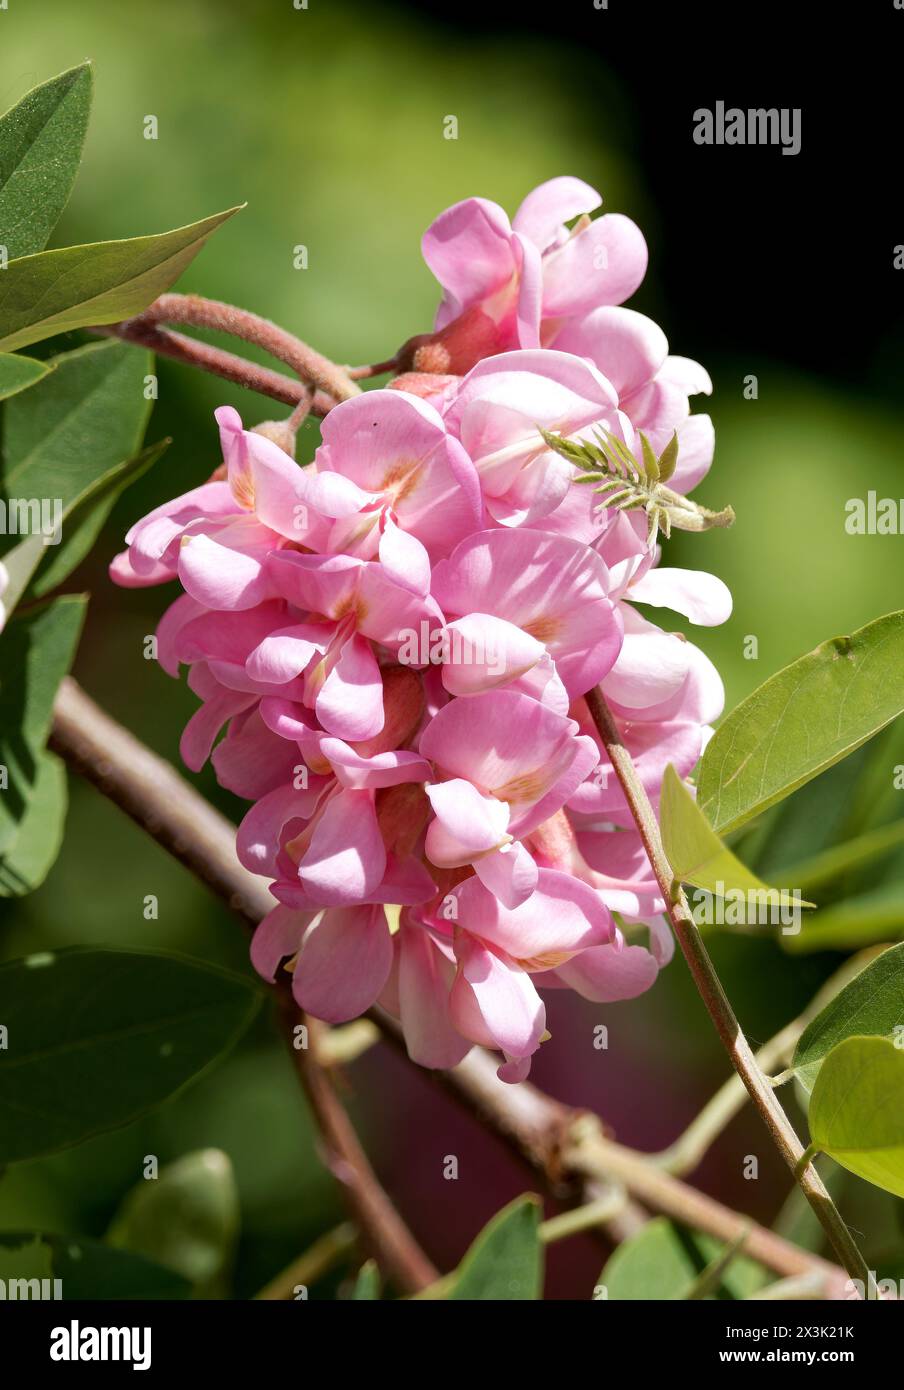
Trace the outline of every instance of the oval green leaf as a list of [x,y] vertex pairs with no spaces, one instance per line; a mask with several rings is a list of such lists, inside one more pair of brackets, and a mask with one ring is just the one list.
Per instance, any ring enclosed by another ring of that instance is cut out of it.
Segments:
[[765,682],[724,719],[704,752],[698,779],[699,803],[711,825],[722,834],[741,825],[853,751],[904,711],[904,612],[899,611],[880,618],[847,636],[830,639]]
[[26,356],[14,354],[0,354],[0,400],[4,400],[34,385],[49,373],[50,368],[47,363]]
[[[696,1234],[675,1225],[664,1216],[648,1222],[636,1236],[618,1246],[604,1268],[598,1282],[599,1296],[616,1301],[672,1301],[700,1295],[744,1299],[767,1281],[767,1274],[758,1264],[725,1248],[712,1238]],[[713,1287],[703,1290],[701,1279],[708,1269],[713,1275]]]
[[714,831],[688,788],[672,765],[667,764],[664,775],[660,803],[660,818],[664,849],[676,880],[693,885],[719,897],[724,897],[727,893],[749,895],[752,905],[768,910],[770,906],[804,905],[784,891],[767,885],[743,865]]
[[78,169],[91,106],[92,72],[90,63],[81,64],[34,88],[0,119],[0,243],[6,247],[9,260],[30,255],[43,249],[69,197]]
[[509,1301],[536,1300],[541,1297],[543,1277],[543,1252],[539,1237],[540,1201],[534,1194],[525,1194],[498,1212],[484,1228],[468,1250],[457,1270],[448,1298],[457,1301]]
[[832,1049],[849,1037],[857,1035],[893,1038],[896,1029],[901,1029],[899,1036],[904,1037],[904,943],[886,951],[870,963],[809,1023],[797,1043],[792,1063],[796,1075],[806,1090],[811,1092],[823,1060]]
[[42,754],[47,740],[57,688],[72,662],[84,618],[86,599],[82,596],[66,596],[30,609],[27,614],[13,617],[0,634],[0,766],[5,768],[7,785],[0,795],[0,855],[9,853],[37,786]]
[[240,1214],[237,1186],[230,1157],[221,1149],[206,1149],[187,1154],[160,1170],[156,1177],[142,1179],[127,1195],[106,1236],[111,1245],[136,1252],[177,1273],[191,1284],[196,1296],[209,1298],[224,1296],[239,1232]]
[[63,248],[13,260],[0,276],[0,351],[9,351],[65,331],[119,321],[137,315],[179,278],[211,234],[240,208],[236,207],[197,222],[163,234]]
[[57,857],[62,841],[68,798],[65,765],[55,755],[45,752],[41,757],[33,790],[12,845],[0,858],[0,897],[22,896],[33,891],[42,883]]
[[899,1197],[904,1197],[904,1051],[883,1037],[849,1037],[826,1055],[816,1079],[808,1109],[812,1148],[827,1154],[842,1166],[871,1183]]
[[93,1135],[122,1125],[174,1095],[227,1051],[250,1024],[262,996],[256,987],[240,976],[176,956],[99,948],[73,948],[0,965],[0,1016],[7,1028],[7,1048],[0,1052],[0,1163],[19,1161],[65,1149]]

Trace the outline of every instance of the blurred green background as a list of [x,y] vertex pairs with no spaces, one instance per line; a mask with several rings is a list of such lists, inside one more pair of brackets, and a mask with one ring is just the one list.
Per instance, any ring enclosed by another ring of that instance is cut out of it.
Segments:
[[[448,29],[417,8],[311,0],[310,9],[197,0],[113,9],[105,0],[44,0],[0,15],[0,107],[5,109],[37,82],[89,56],[97,64],[95,105],[81,173],[54,245],[165,230],[247,199],[248,207],[216,235],[179,286],[249,307],[282,323],[340,362],[376,361],[431,324],[438,291],[419,255],[420,234],[442,207],[477,192],[513,211],[530,188],[559,172],[580,175],[641,224],[651,249],[649,278],[633,303],[662,322],[674,351],[703,360],[715,382],[716,463],[696,496],[738,512],[733,530],[672,541],[670,563],[714,570],[733,588],[736,611],[724,628],[692,634],[724,674],[729,707],[786,662],[823,640],[900,605],[900,537],[847,537],[843,504],[852,495],[900,496],[901,411],[888,388],[895,344],[863,342],[856,382],[808,369],[807,348],[781,308],[797,266],[774,288],[772,349],[747,354],[743,321],[712,340],[688,306],[685,275],[694,274],[701,300],[731,319],[732,285],[708,279],[705,256],[682,268],[667,250],[688,210],[661,198],[663,170],[640,139],[643,75],[563,37]],[[0,1229],[32,1227],[100,1236],[150,1153],[164,1163],[193,1148],[220,1146],[233,1158],[241,1197],[242,1235],[232,1292],[245,1298],[342,1215],[335,1186],[323,1169],[296,1084],[269,1021],[263,1020],[225,1064],[151,1118],[53,1159],[14,1167],[0,1178]],[[85,942],[169,948],[248,970],[243,931],[205,892],[96,793],[73,781],[67,843],[47,883],[27,901],[0,905],[0,950],[5,959],[48,947]],[[76,673],[90,693],[160,753],[171,759],[194,699],[141,654],[170,593],[115,590],[103,571],[128,524],[158,502],[205,479],[219,460],[211,410],[228,400],[253,424],[282,412],[279,406],[161,360],[160,397],[147,438],[174,437],[165,458],[126,495],[79,581],[93,597]],[[596,1107],[625,1143],[665,1146],[726,1074],[726,1063],[679,959],[644,1000],[609,1010],[557,997],[536,1079],[563,1099]],[[356,1065],[348,1098],[380,1173],[438,1265],[451,1265],[492,1211],[530,1182],[413,1069],[377,1050]],[[836,958],[787,955],[770,942],[719,938],[713,947],[729,993],[753,1040],[768,1038],[808,1000]],[[720,1196],[770,1220],[788,1185],[758,1123],[747,1114],[717,1144],[698,1179]],[[585,1297],[601,1263],[599,1250],[586,1240],[552,1253],[551,1295]],[[229,815],[242,811],[205,773],[198,783]],[[299,439],[299,459],[310,459],[318,437],[310,424]],[[741,1178],[746,1154],[760,1155],[760,1181]],[[459,1154],[461,1178],[443,1181],[443,1158]],[[159,921],[143,920],[146,893],[159,896]],[[609,1051],[593,1048],[593,1026],[609,1026]],[[459,117],[459,139],[442,138],[447,114]],[[142,137],[148,114],[158,117],[159,139]],[[308,247],[308,270],[292,267],[298,244]],[[743,399],[747,376],[758,378],[758,400]],[[757,660],[743,656],[747,637],[758,638]]]

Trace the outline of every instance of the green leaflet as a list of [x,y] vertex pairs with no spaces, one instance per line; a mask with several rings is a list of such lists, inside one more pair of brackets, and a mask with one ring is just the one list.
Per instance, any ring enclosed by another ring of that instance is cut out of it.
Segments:
[[62,842],[68,799],[65,765],[55,755],[45,752],[40,759],[32,794],[11,845],[5,854],[0,855],[0,897],[20,896],[31,892],[41,884],[55,861]]
[[811,1091],[824,1058],[837,1045],[853,1034],[892,1038],[898,1028],[904,1037],[904,943],[884,952],[870,963],[846,985],[808,1025],[799,1039],[791,1063],[806,1091]]
[[123,1201],[106,1237],[114,1247],[136,1252],[175,1272],[190,1283],[196,1296],[210,1298],[224,1295],[239,1233],[240,1214],[238,1193],[232,1164],[227,1154],[219,1149],[205,1149],[184,1155],[153,1176],[141,1179]]
[[851,1172],[900,1197],[904,1197],[904,1051],[885,1038],[853,1036],[838,1045],[825,1057],[813,1088],[809,1110],[809,1123],[813,1150],[826,1153]]
[[750,894],[755,904],[782,906],[794,902],[787,892],[766,885],[741,863],[709,825],[701,809],[673,766],[669,764],[665,769],[660,804],[660,817],[664,848],[676,879],[720,896],[730,893]]
[[0,244],[6,247],[9,260],[42,251],[68,199],[78,170],[91,106],[93,79],[90,63],[83,63],[38,86],[0,118]]
[[9,1046],[0,1053],[0,1163],[19,1161],[54,1152],[121,1125],[163,1103],[226,1052],[249,1025],[260,1003],[261,991],[243,977],[179,956],[104,948],[71,948],[0,965],[0,1014],[8,1031]]
[[[681,1300],[690,1296],[709,1295],[742,1300],[766,1282],[767,1277],[761,1266],[722,1247],[717,1240],[681,1229],[664,1217],[657,1217],[647,1223],[638,1234],[618,1247],[609,1259],[598,1280],[599,1296],[614,1301],[662,1301]],[[714,1277],[713,1286],[704,1290],[699,1280],[708,1268]],[[731,1261],[722,1266],[722,1255]]]
[[34,385],[46,375],[50,369],[47,363],[25,356],[13,354],[0,354],[0,400],[4,400]]
[[540,1201],[534,1194],[525,1194],[498,1212],[475,1239],[458,1268],[448,1298],[457,1301],[491,1300],[498,1301],[536,1300],[542,1297],[544,1259],[539,1237]]
[[50,727],[53,704],[59,684],[71,665],[82,626],[86,604],[84,596],[65,596],[30,610],[26,615],[14,615],[0,635],[0,778],[6,785],[0,795],[0,855],[9,854],[37,787],[42,756]]
[[138,314],[176,281],[204,244],[208,237],[240,208],[235,207],[192,224],[161,234],[57,249],[11,261],[0,277],[0,351],[9,351],[62,332],[90,325],[113,323]]
[[904,711],[904,612],[896,612],[878,619],[848,636],[831,639],[766,681],[723,720],[704,752],[698,779],[699,802],[710,823],[721,833],[737,828],[851,752]]

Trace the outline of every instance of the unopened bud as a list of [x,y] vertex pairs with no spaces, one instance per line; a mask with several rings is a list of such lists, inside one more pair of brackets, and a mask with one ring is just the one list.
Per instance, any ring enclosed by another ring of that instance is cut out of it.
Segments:
[[295,431],[290,425],[288,420],[268,420],[260,423],[252,428],[251,432],[261,435],[274,443],[293,459],[295,458]]

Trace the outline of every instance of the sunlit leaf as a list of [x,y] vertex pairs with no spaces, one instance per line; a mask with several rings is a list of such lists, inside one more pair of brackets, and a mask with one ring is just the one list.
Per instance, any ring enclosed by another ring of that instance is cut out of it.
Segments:
[[811,1091],[822,1062],[831,1050],[852,1035],[893,1038],[897,1028],[904,1039],[904,943],[884,952],[870,963],[809,1023],[797,1043],[792,1062],[796,1075],[807,1091]]
[[47,363],[22,355],[0,353],[0,400],[4,400],[34,385],[49,373],[50,368]]
[[883,1037],[850,1037],[830,1051],[821,1064],[811,1097],[808,1117],[813,1148],[829,1155],[845,1168],[888,1192],[904,1198],[904,1050]]
[[38,252],[43,248],[67,201],[78,170],[90,110],[92,90],[92,68],[85,62],[34,88],[0,119],[0,244],[5,245],[9,260]]
[[718,896],[724,896],[728,893],[750,895],[753,902],[765,906],[801,905],[784,891],[765,884],[743,865],[712,829],[690,791],[671,764],[665,768],[660,804],[660,817],[664,848],[676,879],[695,886]]
[[137,315],[178,279],[210,235],[240,208],[236,207],[168,233],[59,249],[12,260],[0,276],[0,352],[14,349],[75,328],[118,321]]
[[864,743],[904,710],[904,612],[896,612],[878,619],[848,636],[832,639],[767,680],[724,719],[704,752],[698,779],[699,802],[711,825],[721,833],[740,826]]

